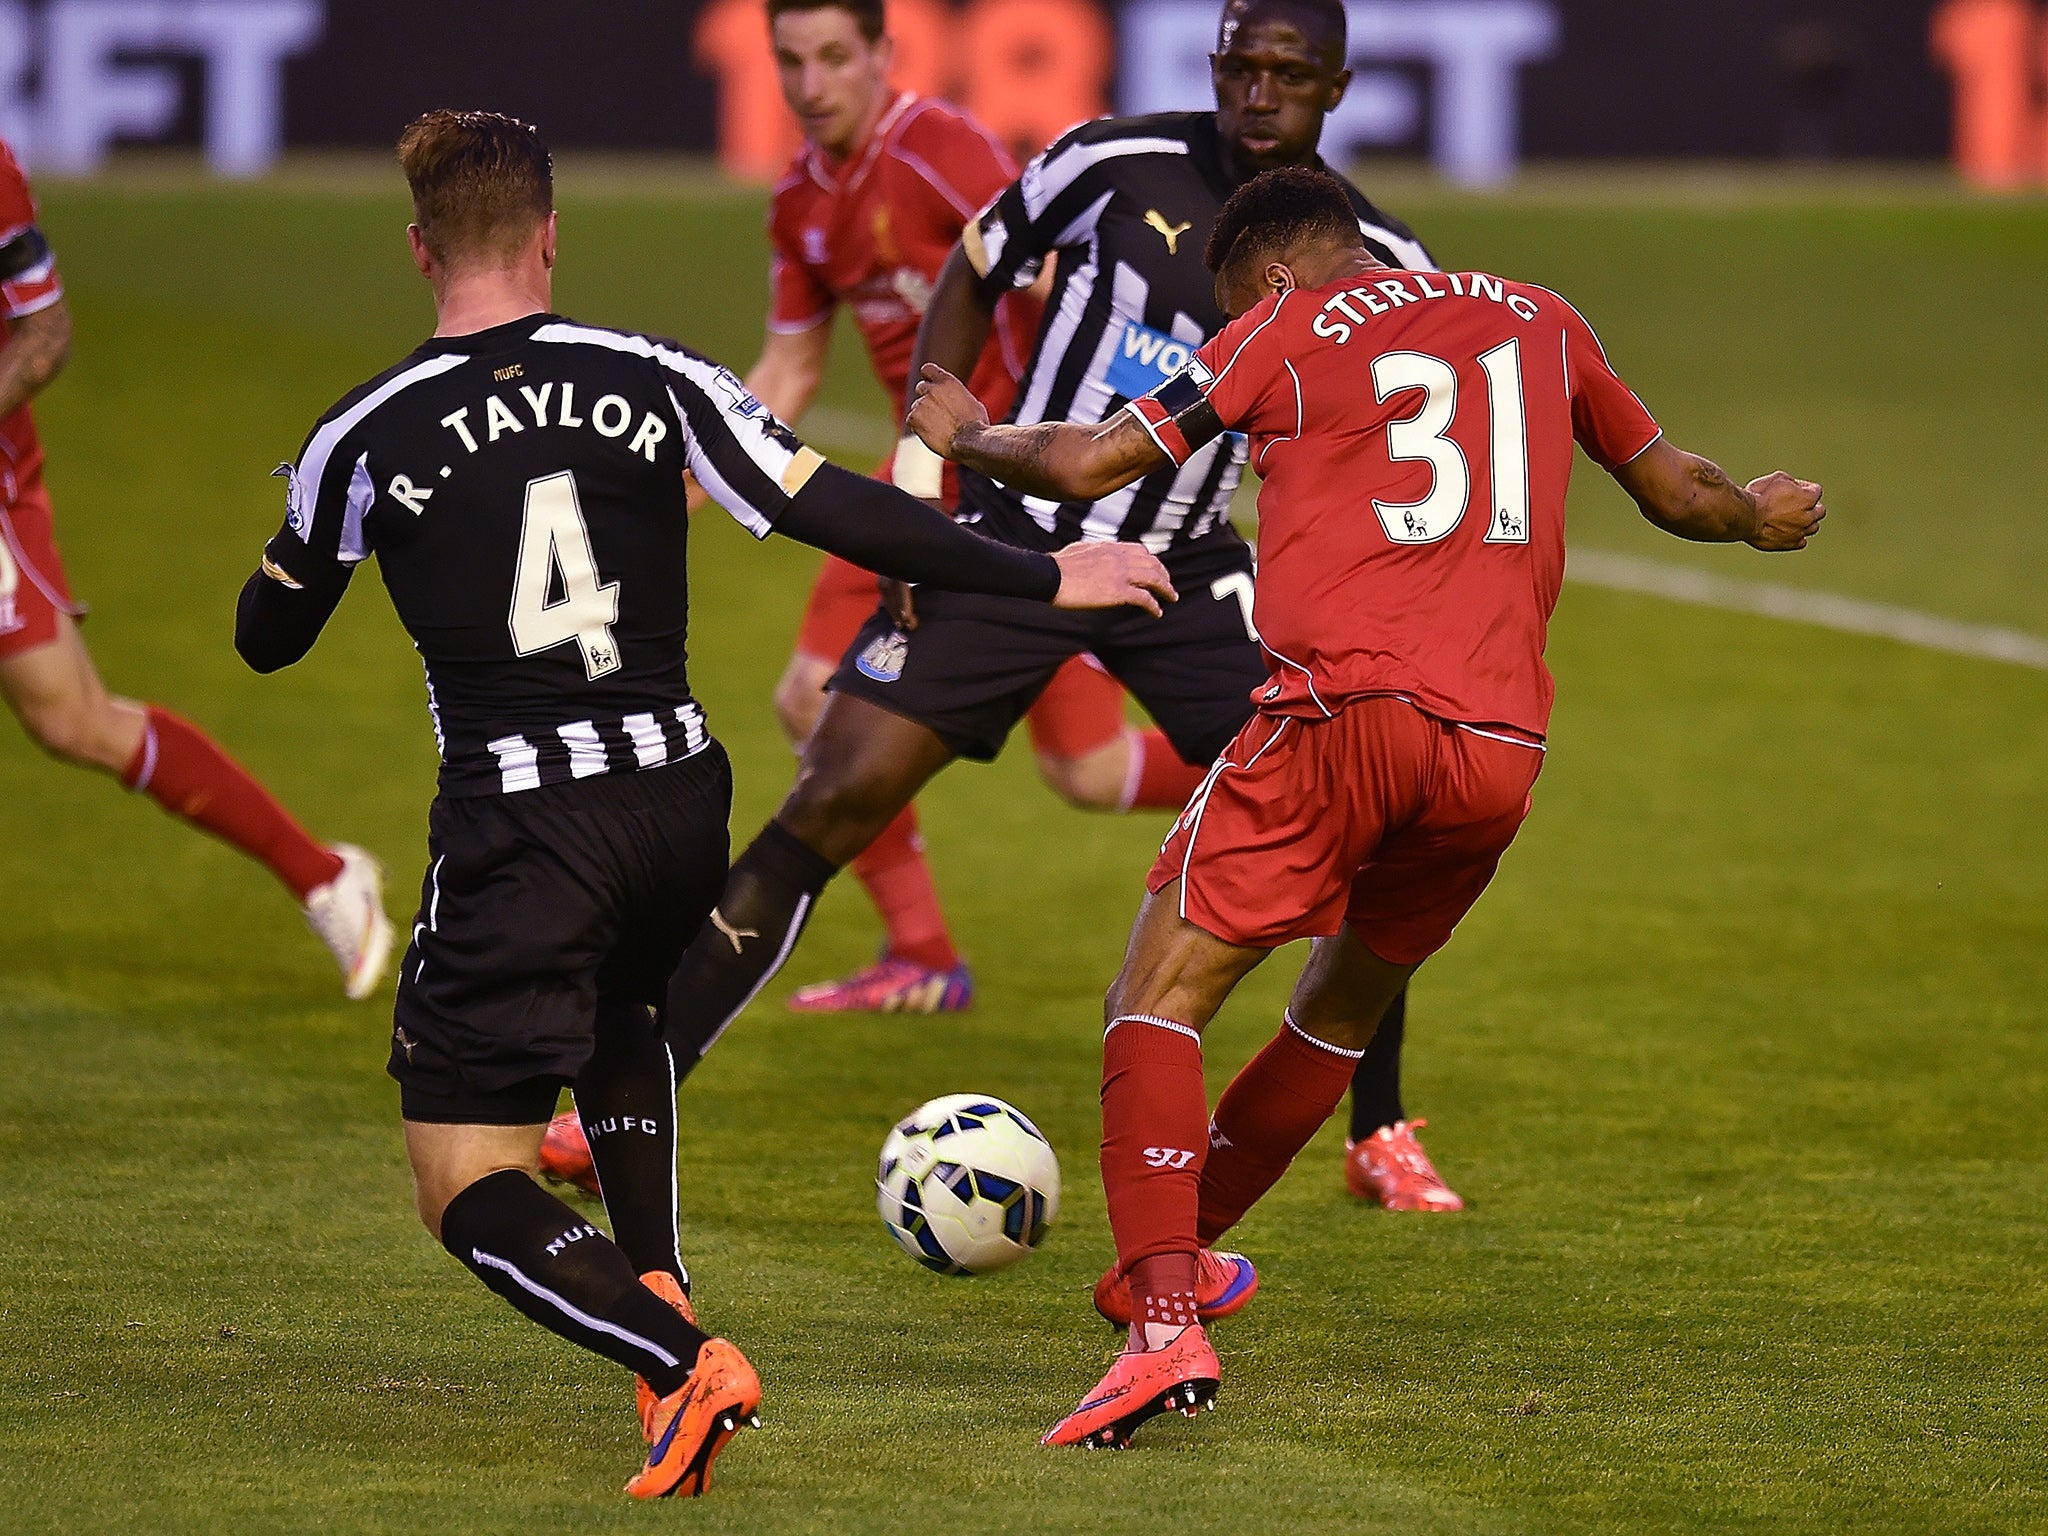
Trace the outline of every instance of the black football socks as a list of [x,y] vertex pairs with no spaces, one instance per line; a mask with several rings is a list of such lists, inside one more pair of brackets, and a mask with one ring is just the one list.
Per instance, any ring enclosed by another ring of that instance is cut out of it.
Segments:
[[650,1011],[637,1003],[601,998],[598,1004],[592,1054],[572,1085],[576,1110],[588,1141],[616,1242],[638,1273],[666,1270],[688,1291],[690,1281],[678,1250],[677,1129],[675,1077],[670,1049]]
[[490,1288],[528,1318],[569,1341],[640,1374],[663,1397],[681,1388],[708,1337],[642,1284],[629,1257],[574,1210],[547,1192],[522,1170],[504,1170],[472,1183],[449,1203],[442,1221],[443,1245]]
[[1405,987],[1389,1005],[1373,1037],[1356,1066],[1353,1077],[1350,1139],[1357,1142],[1405,1118],[1402,1102],[1400,1079],[1407,993]]
[[683,956],[670,982],[664,1023],[679,1078],[686,1077],[751,999],[779,970],[795,946],[822,890],[837,868],[778,823],[771,820],[731,868],[720,901]]

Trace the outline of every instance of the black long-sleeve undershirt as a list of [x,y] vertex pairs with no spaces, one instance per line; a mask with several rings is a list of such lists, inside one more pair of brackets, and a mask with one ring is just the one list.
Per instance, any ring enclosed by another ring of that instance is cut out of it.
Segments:
[[819,467],[774,521],[775,532],[826,551],[883,576],[960,591],[1051,601],[1062,583],[1059,567],[1051,556],[1003,544],[971,530],[891,486],[827,463]]
[[300,661],[312,647],[347,588],[353,567],[341,567],[330,580],[288,584],[271,573],[280,569],[267,553],[264,567],[251,574],[238,597],[234,646],[247,664],[258,673],[269,674]]

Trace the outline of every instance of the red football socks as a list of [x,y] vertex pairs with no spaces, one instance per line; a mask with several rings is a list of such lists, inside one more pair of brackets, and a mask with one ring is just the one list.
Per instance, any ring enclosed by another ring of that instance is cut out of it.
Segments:
[[145,736],[121,778],[126,788],[147,793],[165,810],[218,837],[266,865],[302,902],[311,891],[341,872],[342,859],[312,837],[267,790],[195,725],[153,704],[146,706]]
[[1128,1347],[1140,1350],[1159,1349],[1171,1343],[1182,1330],[1199,1322],[1197,1307],[1198,1260],[1193,1252],[1158,1255],[1133,1265],[1127,1278],[1133,1305]]
[[1157,808],[1178,809],[1185,805],[1206,776],[1208,768],[1191,766],[1182,760],[1162,731],[1152,728],[1127,732],[1131,757],[1122,804],[1123,809]]
[[1237,1075],[1219,1100],[1209,1135],[1210,1149],[1200,1181],[1198,1235],[1201,1246],[1211,1246],[1274,1184],[1342,1100],[1361,1054],[1326,1044],[1302,1032],[1289,1015],[1281,1031]]
[[1160,1255],[1195,1253],[1198,1195],[1207,1148],[1206,1101],[1199,1033],[1187,1025],[1148,1016],[1130,1016],[1113,1022],[1104,1044],[1102,1176],[1119,1260],[1128,1274],[1140,1262]]
[[915,806],[906,806],[852,863],[850,868],[867,892],[885,927],[887,953],[937,971],[951,970],[961,962],[951,939],[919,835]]

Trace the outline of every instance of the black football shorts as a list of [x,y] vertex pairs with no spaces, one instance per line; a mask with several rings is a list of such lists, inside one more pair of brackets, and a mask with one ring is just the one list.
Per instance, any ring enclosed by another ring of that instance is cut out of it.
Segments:
[[600,1000],[658,1007],[671,973],[720,895],[728,868],[732,777],[725,751],[715,742],[692,757],[658,769],[604,775],[510,794],[436,799],[429,816],[429,867],[399,982],[388,1071],[399,1082],[405,1119],[442,1123],[529,1125],[550,1119],[559,1093],[590,1056]]
[[1185,761],[1199,765],[1213,761],[1252,715],[1251,691],[1267,682],[1268,668],[1251,632],[1252,560],[1249,547],[1227,531],[1173,550],[1166,561],[1179,597],[1157,620],[1137,609],[1074,613],[1029,600],[954,593],[920,585],[914,594],[918,623],[912,631],[899,631],[885,608],[878,609],[852,643],[830,685],[925,726],[959,757],[991,761],[1061,665],[1077,654],[1089,652],[1142,703]]

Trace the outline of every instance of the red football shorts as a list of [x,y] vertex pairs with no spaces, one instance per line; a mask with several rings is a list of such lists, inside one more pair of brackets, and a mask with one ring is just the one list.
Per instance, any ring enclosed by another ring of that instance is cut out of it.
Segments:
[[1484,889],[1527,813],[1544,754],[1537,746],[1437,720],[1399,697],[1356,700],[1328,721],[1257,715],[1234,740],[1174,827],[1147,879],[1154,894],[1178,880],[1180,915],[1228,944],[1270,949],[1299,938],[1334,936],[1346,922],[1370,951],[1391,964],[1417,964],[1442,947]]
[[[1091,657],[1082,654],[1063,664],[1026,715],[1035,752],[1065,760],[1079,759],[1117,740],[1125,728],[1124,689]],[[878,577],[835,556],[828,556],[810,593],[796,643],[797,654],[836,667],[880,601]]]
[[52,642],[57,636],[59,614],[80,615],[83,611],[70,592],[54,540],[52,511],[46,488],[40,482],[30,486],[12,506],[0,511],[0,657],[21,654]]

